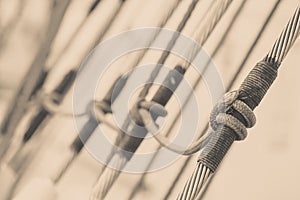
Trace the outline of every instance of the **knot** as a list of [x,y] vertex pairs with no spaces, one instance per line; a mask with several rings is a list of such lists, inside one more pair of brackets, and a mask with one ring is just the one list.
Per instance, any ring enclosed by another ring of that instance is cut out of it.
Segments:
[[149,131],[149,127],[152,130],[156,130],[158,129],[158,125],[155,123],[155,119],[160,116],[165,117],[167,114],[167,112],[165,108],[160,104],[156,102],[152,101],[146,101],[145,99],[141,99],[143,100],[138,101],[131,110],[130,112],[131,116],[137,125],[141,126],[145,126]]
[[37,100],[43,108],[49,112],[49,113],[54,114],[59,112],[60,108],[59,109],[59,104],[62,98],[62,96],[58,94],[53,92],[51,93],[50,94],[43,91],[41,91],[38,95]]
[[256,118],[251,108],[244,102],[238,99],[239,93],[238,91],[234,91],[225,94],[223,98],[215,105],[211,113],[210,118],[210,125],[215,132],[220,125],[224,125],[230,128],[235,132],[236,136],[236,140],[244,140],[247,136],[247,128],[250,128],[254,126],[256,122]]

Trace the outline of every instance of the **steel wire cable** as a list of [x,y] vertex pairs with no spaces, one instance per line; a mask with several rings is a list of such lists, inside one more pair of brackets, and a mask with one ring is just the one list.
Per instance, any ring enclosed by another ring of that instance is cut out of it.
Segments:
[[[66,161],[65,165],[60,169],[60,172],[58,172],[57,177],[54,178],[54,182],[56,183],[60,180],[64,173],[69,167],[75,159],[80,152],[83,146],[82,144],[79,150],[78,147],[74,147],[76,149],[73,149],[73,144],[72,143],[71,149],[75,150],[74,151]],[[166,23],[170,16],[173,12],[174,10],[177,6],[179,2],[180,1],[176,1],[172,9],[171,7],[171,12],[162,20],[161,25],[162,26]],[[81,140],[81,138],[77,137],[74,142],[74,143],[76,142],[79,144],[77,141]],[[47,113],[46,111],[46,115],[44,114],[43,116],[49,115]],[[30,137],[28,138],[30,138],[33,136],[30,134],[29,133]],[[42,123],[40,122],[36,124],[38,125]],[[74,81],[67,81],[71,83]],[[94,128],[89,127],[89,129],[93,129]],[[101,38],[104,33],[99,37]],[[27,165],[24,164],[25,168]],[[110,103],[112,102],[109,99]],[[98,121],[96,124],[98,125]],[[46,119],[45,118],[45,117],[42,118]],[[34,132],[36,130],[35,128]],[[18,162],[19,164],[21,163],[19,162]],[[25,169],[21,170],[24,171],[24,170]],[[70,70],[73,71],[75,70]],[[27,135],[29,134],[24,134]],[[20,179],[19,177],[18,180]],[[68,90],[67,88],[66,90]],[[90,124],[88,125],[90,126]],[[119,12],[119,9],[118,10]]]
[[[211,153],[217,156],[215,161],[205,160],[206,159],[201,153],[195,172],[186,183],[185,188],[193,188],[190,191],[185,189],[180,193],[177,199],[182,199],[187,200],[187,196],[192,197],[188,199],[193,199],[198,196],[200,191],[205,189],[204,187],[213,174],[216,169],[228,150],[231,146],[235,139],[234,135],[226,135],[231,133],[235,134],[232,129],[224,127],[219,127],[216,131],[217,135],[221,134],[218,142],[223,141],[216,146],[212,148]],[[277,71],[281,63],[286,55],[293,45],[300,33],[300,9],[298,6],[293,16],[289,21],[270,51],[267,55],[264,60],[265,65],[258,63],[255,67],[249,74],[243,83],[241,87],[251,88],[250,84],[254,84],[253,87],[256,87],[254,82],[250,82],[255,79],[255,75],[260,73],[264,70],[273,70]],[[266,87],[258,93],[256,101],[250,99],[248,100],[254,102],[248,102],[251,107],[249,108],[254,109],[260,102],[275,78],[276,78],[276,74],[272,75],[272,77],[266,77],[272,74],[260,74],[266,78],[270,78],[268,80],[264,79],[260,79]],[[198,187],[199,183],[195,178],[195,174],[209,174],[205,178],[201,180],[202,186]],[[216,165],[212,168],[213,165],[209,167],[209,172],[204,169],[209,162],[214,162]],[[210,140],[213,142],[215,140]],[[259,71],[260,68],[262,71]]]
[[[232,89],[234,83],[236,82],[238,75],[240,75],[241,70],[244,68],[246,63],[249,59],[250,55],[252,55],[252,53],[260,40],[262,35],[268,27],[269,23],[275,14],[276,11],[282,1],[283,0],[277,0],[270,12],[259,31],[256,37],[252,43],[241,63],[239,65],[237,70],[230,81],[229,85],[226,87],[226,91],[228,91]],[[184,163],[180,171],[173,182],[173,183],[169,189],[164,199],[168,199],[174,189],[177,182],[183,174],[183,173],[186,168],[186,167],[191,160],[191,157],[188,157]],[[207,124],[202,133],[200,137],[207,131],[209,124]],[[203,196],[205,191],[206,190],[203,190]]]

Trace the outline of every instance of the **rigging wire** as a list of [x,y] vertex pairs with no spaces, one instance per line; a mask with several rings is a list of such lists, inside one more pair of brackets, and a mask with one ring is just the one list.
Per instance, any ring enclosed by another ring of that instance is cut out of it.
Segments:
[[2,30],[0,32],[0,55],[4,49],[4,48],[6,45],[6,41],[5,41],[7,36],[11,34],[11,33],[18,23],[20,18],[22,15],[24,11],[24,8],[27,2],[27,0],[24,0],[19,2],[18,7],[16,13],[12,19],[7,23],[7,25],[1,28]]
[[[83,146],[82,141],[81,142],[82,137],[77,137],[71,147],[72,151],[70,156],[67,159],[66,157],[66,162],[63,167],[62,167],[58,173],[57,177],[56,177],[53,179],[55,183],[57,183],[76,157],[79,153],[81,150]],[[28,134],[25,134],[25,138],[27,138],[29,139],[25,141],[27,141],[32,137],[31,133],[34,133],[36,129],[35,127],[34,130],[29,132]],[[47,109],[46,111],[46,108],[42,108],[45,109],[45,112],[43,112],[43,116],[42,119],[45,119],[48,114],[49,114]],[[179,1],[176,1],[175,5],[174,3],[174,8],[176,7]],[[18,180],[16,183],[20,180],[20,177],[22,177],[22,174],[18,176]],[[20,157],[16,155],[16,159],[19,160],[20,158]],[[16,163],[21,164],[22,162],[10,162],[12,163]],[[38,126],[42,123],[40,122],[35,124]],[[74,81],[66,81],[71,84]],[[26,169],[27,164],[25,163],[26,164],[23,163],[23,164]],[[167,20],[163,20],[162,24],[164,24],[166,21]],[[108,123],[105,124],[108,125],[111,127],[113,126]],[[24,168],[23,168],[21,172],[23,173],[25,171]],[[13,196],[14,190],[10,192]],[[107,99],[105,100],[110,102],[108,103],[111,103],[111,100],[107,100]],[[105,123],[107,121],[101,121],[101,123]],[[88,127],[89,130],[93,128]],[[69,89],[63,89],[67,91]],[[78,148],[78,145],[82,147]],[[92,125],[90,124],[88,124],[88,126]],[[86,136],[86,132],[85,134],[84,138]],[[25,156],[28,157],[28,155]],[[70,70],[73,71],[75,70]],[[80,145],[78,144],[81,143]]]
[[39,48],[40,49],[28,71],[24,78],[16,95],[10,107],[7,112],[6,116],[2,123],[1,134],[2,137],[0,149],[0,160],[2,159],[8,148],[11,140],[14,134],[16,128],[23,115],[26,105],[35,86],[38,81],[39,77],[42,73],[41,67],[45,62],[48,54],[50,50],[51,44],[55,37],[59,29],[61,21],[70,2],[70,0],[64,0],[62,1],[54,1],[55,5],[51,13],[50,22],[49,21],[47,36]]
[[[37,129],[43,124],[45,124],[47,119],[49,120],[49,116],[53,116],[53,114],[58,114],[66,116],[83,116],[84,114],[85,113],[74,114],[66,112],[59,110],[57,113],[57,106],[60,105],[64,98],[67,93],[73,84],[74,81],[76,76],[77,70],[75,70],[71,69],[64,77],[50,95],[45,95],[44,94],[42,98],[36,98],[43,101],[39,102],[40,106],[37,111],[35,116],[32,119],[27,130],[26,130],[24,135],[23,137],[23,141],[19,147],[18,148],[20,149],[25,148],[24,147],[31,138],[36,135],[39,130]],[[116,14],[112,14],[111,20],[115,19]],[[121,6],[118,6],[117,13],[119,12]],[[45,97],[50,96],[51,98],[47,98]],[[99,36],[100,37],[104,36],[103,35],[103,34]],[[42,90],[39,92],[43,94]],[[75,36],[79,37],[78,35]],[[110,22],[109,25],[111,24]],[[36,93],[38,92],[37,90]]]
[[[14,194],[14,191],[18,183],[21,179],[28,166],[28,164],[32,158],[28,155],[34,152],[28,152],[24,154],[19,154],[26,146],[29,140],[35,135],[36,131],[40,125],[44,124],[48,116],[56,113],[52,113],[53,105],[49,106],[49,102],[41,102],[43,105],[38,109],[40,109],[34,117],[31,123],[22,140],[21,144],[15,152],[17,152],[11,157],[11,161],[7,162],[13,164],[15,163],[23,166],[12,166],[16,169],[20,169],[15,172],[17,177],[12,187],[10,187],[8,193],[10,197]],[[65,76],[62,80],[50,95],[51,97],[55,97],[51,100],[53,100],[52,104],[59,105],[62,101],[65,95],[69,89],[71,87],[76,76],[76,70],[71,69]],[[120,0],[120,4],[117,8],[113,15],[110,17],[108,25],[110,26],[112,21],[116,18],[116,14],[114,14],[119,12],[124,1]],[[104,32],[103,30],[99,37],[102,37],[109,28],[105,27]],[[40,88],[36,88],[36,84],[32,93],[37,93]],[[68,115],[71,113],[65,113],[60,111],[58,114]],[[14,162],[14,160],[20,160],[24,159],[24,162]],[[61,2],[55,6],[60,6],[60,10],[62,7]],[[77,35],[74,36],[73,41],[76,37],[81,37]],[[5,142],[5,144],[9,145],[9,142]],[[57,17],[58,13],[52,15],[55,15]],[[9,150],[6,147],[5,151]],[[58,27],[56,31],[58,33]],[[41,98],[44,100],[46,98]],[[80,116],[84,114],[79,114]],[[5,153],[3,151],[3,156]],[[65,8],[64,12],[67,9]],[[51,43],[54,38],[51,40]],[[17,171],[19,171],[18,175]],[[22,156],[23,155],[23,159]]]
[[[113,90],[116,94],[119,94],[126,83],[131,73],[129,73],[125,76],[123,76],[119,79],[121,79],[121,83],[118,81],[116,81],[114,86],[111,88],[109,92],[103,100],[102,102],[107,104],[107,110],[109,106],[109,110],[108,112],[104,112],[102,116],[103,116],[101,121],[98,116],[98,121],[93,117],[91,117],[87,123],[84,126],[77,137],[75,139],[71,145],[71,148],[73,152],[73,156],[67,161],[65,166],[63,168],[59,173],[58,177],[55,180],[55,182],[58,182],[69,167],[73,162],[93,133],[95,129],[99,126],[99,124],[103,123],[104,115],[112,112],[111,110],[111,106],[114,101],[117,97],[115,94],[113,100],[112,98],[112,94]],[[160,26],[164,26],[165,25],[175,9],[178,5],[179,1],[176,1],[176,2],[171,10],[164,20],[162,21]],[[154,36],[153,40],[149,40],[151,44],[155,39],[158,33]],[[145,54],[143,54],[139,57],[141,57]],[[116,90],[120,92],[118,92],[114,91]],[[119,129],[116,131],[119,132]],[[120,85],[119,89],[118,85]],[[137,59],[140,60],[141,58]],[[135,66],[137,65],[132,65]]]
[[[243,1],[232,18],[231,22],[230,23],[222,37],[216,47],[212,54],[212,57],[216,57],[215,56],[223,46],[226,40],[229,33],[230,33],[231,29],[235,23],[243,9],[245,7],[246,1]],[[146,172],[142,175],[132,191],[129,198],[127,199],[133,199],[137,193],[145,179],[147,175],[147,173],[146,173],[151,166],[155,159],[158,155],[158,151],[157,152],[153,157],[152,157],[145,170]],[[166,138],[171,133],[175,126],[175,124],[179,118],[180,117],[180,113],[177,113],[174,122],[166,132]],[[184,103],[183,102],[182,109],[184,109],[185,108],[188,102],[188,100],[191,94],[189,94],[188,97]],[[198,79],[193,86],[193,88],[196,88],[199,84],[200,81]],[[168,199],[169,195],[167,194],[164,199]],[[161,146],[160,146],[156,149],[159,150],[161,147]],[[175,179],[174,183],[177,182]]]
[[[232,97],[238,101],[238,98],[242,98],[244,102],[252,111],[256,108],[261,101],[275,79],[277,75],[277,71],[286,55],[293,45],[300,33],[300,8],[297,7],[296,11],[276,41],[272,48],[263,61],[258,63],[252,70],[242,84],[238,92],[240,96]],[[185,189],[179,194],[178,199],[193,199],[199,196],[202,190],[204,190],[206,183],[212,176],[234,141],[235,140],[245,138],[238,138],[238,134],[244,134],[246,137],[246,133],[239,132],[231,127],[229,123],[232,118],[229,118],[223,121],[224,124],[219,126],[212,131],[212,136],[208,145],[204,148],[199,157],[198,163],[195,172],[187,182],[186,181]],[[201,186],[195,177],[195,174],[205,174],[205,178],[201,180]],[[237,120],[242,120],[232,113],[231,116],[236,117]],[[208,172],[203,168],[209,168]],[[231,98],[229,95],[224,98]],[[241,116],[245,117],[244,112]],[[258,83],[256,79],[261,80]],[[245,125],[245,127],[250,127],[249,125]],[[192,198],[185,198],[188,196]],[[259,90],[256,89],[257,86]],[[247,96],[240,97],[244,95]]]
[[[236,81],[238,76],[242,70],[243,69],[244,69],[246,63],[249,59],[252,54],[252,53],[259,42],[261,38],[261,37],[267,28],[269,24],[276,12],[282,0],[277,0],[273,7],[266,18],[263,24],[255,38],[247,52],[244,57],[242,61],[239,65],[237,70],[230,81],[229,85],[226,87],[226,91],[228,91],[232,89],[233,85]],[[185,161],[180,171],[177,175],[171,186],[168,191],[164,199],[168,199],[175,187],[175,186],[180,178],[183,174],[188,164],[191,160],[192,157],[188,157]],[[207,131],[209,125],[208,122],[200,137]],[[202,195],[206,194],[205,193],[205,190],[203,190]],[[214,52],[213,55],[215,54],[218,52]]]

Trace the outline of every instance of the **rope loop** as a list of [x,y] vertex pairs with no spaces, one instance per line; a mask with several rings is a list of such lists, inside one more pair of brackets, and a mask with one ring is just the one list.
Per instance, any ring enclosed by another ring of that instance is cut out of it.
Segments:
[[153,101],[151,102],[144,101],[140,101],[139,106],[139,111],[138,111],[140,119],[142,120],[143,125],[147,130],[154,138],[160,145],[176,153],[184,155],[191,155],[197,152],[208,142],[209,134],[206,134],[195,141],[191,142],[193,143],[187,147],[182,147],[178,145],[174,144],[171,143],[170,138],[166,137],[164,133],[159,134],[155,134],[159,131],[159,125],[156,124],[154,120],[154,116],[160,116],[165,117],[167,114],[167,112],[163,106]]
[[153,131],[157,130],[158,128],[158,126],[153,119],[154,118],[158,116],[165,117],[167,114],[167,112],[165,108],[160,104],[154,101],[148,101],[144,99],[140,99],[134,106],[133,109],[130,110],[130,114],[132,118],[137,125],[146,127],[146,128],[149,132],[148,128],[149,128]]
[[225,94],[221,100],[215,105],[211,113],[210,118],[210,125],[213,130],[216,131],[220,125],[224,125],[230,128],[235,132],[236,136],[236,140],[244,140],[247,136],[247,128],[250,128],[254,126],[256,122],[256,117],[252,110],[246,103],[239,99],[238,100],[239,95],[239,91],[233,91]]

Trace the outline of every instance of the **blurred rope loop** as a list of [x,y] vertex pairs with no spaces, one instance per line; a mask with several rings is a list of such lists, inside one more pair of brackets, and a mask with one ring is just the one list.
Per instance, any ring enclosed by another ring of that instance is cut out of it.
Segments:
[[148,132],[153,131],[155,131],[159,130],[159,126],[153,119],[153,118],[158,117],[164,117],[167,115],[167,111],[164,106],[154,101],[152,101],[140,100],[137,105],[137,109],[133,109],[133,113],[134,118],[138,119],[138,122],[145,127],[148,131]]
[[163,134],[157,134],[159,131],[159,125],[153,120],[155,115],[165,117],[167,114],[167,112],[163,106],[155,102],[149,102],[142,100],[134,110],[133,108],[133,113],[131,113],[131,114],[138,125],[144,126],[147,130],[154,138],[160,145],[176,153],[184,155],[190,155],[195,153],[199,151],[203,146],[204,143],[205,145],[208,137],[208,135],[205,135],[197,140],[192,142],[193,143],[186,148],[184,148],[175,144],[171,144],[170,138],[168,138]]
[[62,95],[58,94],[54,92],[50,93],[48,93],[43,90],[41,90],[36,96],[36,97],[33,102],[34,103],[36,103],[41,106],[51,114],[54,114],[66,117],[80,117],[86,115],[86,113],[83,113],[75,114],[71,111],[67,110],[63,110],[57,102],[60,102],[61,98],[62,100]]

